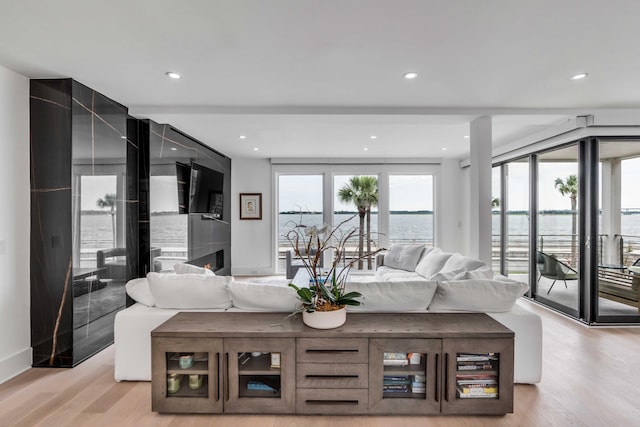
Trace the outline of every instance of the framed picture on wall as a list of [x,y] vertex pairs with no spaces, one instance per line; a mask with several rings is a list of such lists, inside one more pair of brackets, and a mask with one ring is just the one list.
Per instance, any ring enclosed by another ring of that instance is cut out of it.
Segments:
[[240,220],[262,220],[262,193],[240,193]]

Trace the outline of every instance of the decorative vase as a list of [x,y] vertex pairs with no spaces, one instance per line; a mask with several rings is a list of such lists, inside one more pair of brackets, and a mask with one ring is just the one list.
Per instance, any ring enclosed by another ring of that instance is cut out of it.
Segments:
[[346,308],[344,307],[340,309],[331,311],[316,311],[312,312],[302,311],[302,319],[304,324],[310,327],[318,329],[330,329],[342,326],[346,321]]

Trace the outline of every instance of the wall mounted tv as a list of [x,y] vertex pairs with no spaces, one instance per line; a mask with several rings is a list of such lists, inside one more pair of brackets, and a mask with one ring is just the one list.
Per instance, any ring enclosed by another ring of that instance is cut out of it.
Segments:
[[189,190],[189,213],[203,213],[208,214],[214,219],[223,220],[223,188],[224,174],[216,171],[194,162],[192,162]]

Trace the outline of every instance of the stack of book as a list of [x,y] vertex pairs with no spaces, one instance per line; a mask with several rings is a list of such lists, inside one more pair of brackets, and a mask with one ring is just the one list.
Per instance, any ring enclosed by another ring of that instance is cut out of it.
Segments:
[[383,359],[383,366],[405,366],[409,365],[409,360],[407,357],[407,353],[397,352],[384,352]]
[[421,394],[425,394],[426,392],[426,376],[424,375],[413,375],[412,377],[411,388],[413,393]]
[[458,354],[456,359],[457,365],[457,370],[462,371],[478,371],[497,370],[498,357],[492,353],[487,353],[485,354]]
[[411,382],[410,377],[401,375],[402,376],[383,376],[383,393],[408,393],[410,390],[409,386]]
[[486,375],[483,379],[481,375],[471,375],[469,376],[457,376],[456,380],[458,397],[463,398],[498,398],[498,385],[495,376]]
[[458,397],[463,398],[498,398],[498,392],[497,376],[498,366],[498,357],[493,353],[471,354],[464,353],[458,354],[456,358],[457,370],[465,372],[456,374],[456,384]]

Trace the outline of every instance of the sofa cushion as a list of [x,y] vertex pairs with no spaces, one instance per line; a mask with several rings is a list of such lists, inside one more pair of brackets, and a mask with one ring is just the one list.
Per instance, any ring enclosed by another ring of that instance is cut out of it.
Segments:
[[414,271],[408,271],[396,269],[385,266],[380,266],[376,271],[375,275],[377,280],[405,280],[413,278],[416,278],[424,280],[424,278]]
[[454,253],[448,258],[441,271],[446,272],[456,270],[463,270],[470,271],[478,269],[486,266],[485,261],[464,256],[458,253]]
[[467,271],[464,277],[464,278],[469,279],[490,279],[494,278],[494,273],[492,270],[485,266],[486,267],[470,271]]
[[216,308],[223,309],[231,307],[232,303],[228,289],[228,285],[233,278],[229,276],[220,276],[200,274],[169,274],[150,272],[147,276],[151,293],[155,301],[156,306],[160,308],[192,309],[203,308]]
[[174,270],[176,274],[197,274],[216,275],[212,270],[202,267],[200,267],[186,263],[178,263],[174,265]]
[[393,244],[384,258],[384,265],[388,267],[409,271],[414,271],[424,250],[424,245],[420,244]]
[[422,276],[429,279],[437,273],[441,271],[447,261],[453,254],[443,252],[438,248],[430,251],[425,255],[424,254],[416,267],[415,271]]
[[529,288],[525,283],[509,279],[503,276],[498,275],[493,279],[472,279],[445,281],[437,281],[437,288],[428,310],[432,312],[454,312],[458,311],[473,312],[505,312],[512,309],[517,299],[523,295]]
[[300,302],[297,298],[295,290],[289,287],[285,284],[281,285],[264,283],[234,281],[229,284],[229,290],[234,308],[250,311],[278,311],[291,312],[295,311]]
[[436,282],[432,282],[423,280],[389,281],[348,282],[345,287],[346,292],[358,291],[364,297],[358,300],[363,304],[359,306],[347,306],[347,311],[366,312],[394,312],[417,311],[425,311],[432,299],[436,288]]
[[155,306],[155,300],[152,295],[150,290],[149,285],[147,278],[137,278],[128,281],[125,286],[126,293],[135,301],[139,303],[143,304],[149,307]]
[[456,269],[458,270],[445,271],[441,271],[433,275],[430,280],[433,281],[442,281],[457,280],[461,280],[466,278],[468,272],[463,269]]

